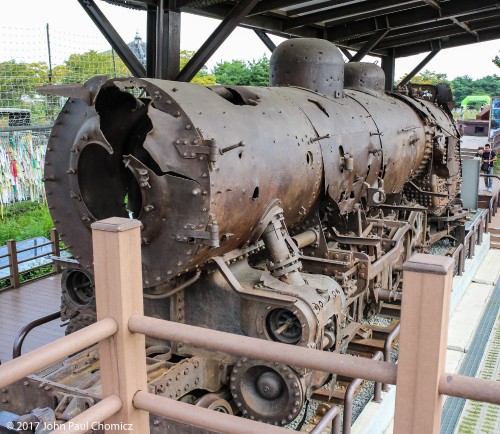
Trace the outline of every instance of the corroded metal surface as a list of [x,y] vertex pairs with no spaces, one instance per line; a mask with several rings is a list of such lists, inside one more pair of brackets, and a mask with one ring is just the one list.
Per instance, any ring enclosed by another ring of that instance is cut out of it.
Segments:
[[[433,88],[424,99],[383,92],[384,74],[377,66],[352,62],[344,67],[336,47],[329,43],[304,39],[288,41],[276,49],[272,62],[270,87],[216,86],[208,88],[193,84],[147,79],[93,79],[82,87],[62,88],[63,94],[73,93],[53,128],[46,158],[47,199],[61,237],[81,264],[74,287],[64,284],[63,310],[71,331],[93,321],[94,303],[89,288],[93,266],[90,226],[96,220],[113,216],[137,218],[140,223],[145,315],[206,328],[205,341],[211,329],[278,342],[330,352],[345,352],[348,344],[364,333],[361,320],[381,310],[385,301],[402,301],[402,264],[414,251],[425,252],[434,241],[447,236],[460,242],[464,235],[462,206],[457,198],[460,186],[459,136],[439,91]],[[163,354],[151,367],[150,393],[281,425],[293,419],[306,399],[328,379],[327,373],[296,368],[293,363],[269,364],[260,354],[253,359],[241,359],[198,347],[186,341],[165,342],[155,332],[147,342],[148,351]],[[271,400],[276,410],[266,408]]]

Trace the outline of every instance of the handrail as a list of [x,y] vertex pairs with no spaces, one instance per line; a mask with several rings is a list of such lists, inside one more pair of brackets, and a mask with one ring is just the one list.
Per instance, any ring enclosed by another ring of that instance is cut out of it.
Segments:
[[[69,432],[73,434],[82,434],[87,432],[91,429],[98,428],[98,425],[121,410],[123,404],[120,398],[116,395],[109,395],[93,406],[76,416],[68,422],[51,432],[51,434],[66,434]],[[126,429],[122,430],[126,433]],[[123,428],[129,428],[126,426]]]
[[129,320],[129,330],[134,333],[141,333],[147,336],[168,340],[173,340],[198,347],[250,358],[266,360],[272,362],[283,363],[298,367],[337,374],[353,378],[361,377],[368,380],[392,384],[396,384],[396,376],[397,366],[386,362],[360,358],[345,354],[336,353],[296,346],[212,330],[140,315],[132,315]]
[[105,318],[87,327],[39,348],[6,363],[0,366],[0,388],[4,387],[65,358],[73,354],[99,342],[115,334],[118,328],[116,321],[110,318]]
[[31,322],[26,325],[21,329],[16,337],[13,347],[13,359],[18,358],[21,354],[21,350],[25,339],[30,331],[39,326],[45,324],[61,317],[61,313],[62,312],[58,311],[43,317],[37,319]]
[[226,433],[235,434],[254,434],[258,432],[264,432],[267,434],[290,434],[290,430],[280,427],[272,425],[264,425],[260,422],[231,415],[196,406],[156,395],[143,391],[139,391],[134,395],[133,404],[135,408],[147,411],[154,414],[209,430]]

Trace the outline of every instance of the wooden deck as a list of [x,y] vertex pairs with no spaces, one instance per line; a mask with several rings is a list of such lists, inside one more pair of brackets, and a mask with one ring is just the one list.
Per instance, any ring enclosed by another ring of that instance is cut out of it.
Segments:
[[[0,359],[2,363],[12,359],[12,349],[15,338],[21,328],[29,322],[57,311],[60,309],[60,274],[42,279],[15,289],[0,292]],[[60,326],[62,322],[58,319],[32,330],[24,342],[22,349],[22,355],[56,339],[64,336],[64,328]]]

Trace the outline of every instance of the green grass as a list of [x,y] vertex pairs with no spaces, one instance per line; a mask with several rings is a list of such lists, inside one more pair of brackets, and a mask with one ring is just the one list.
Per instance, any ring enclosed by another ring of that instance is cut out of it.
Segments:
[[19,241],[39,236],[44,236],[48,238],[50,234],[50,229],[54,226],[46,204],[31,202],[21,202],[3,208],[3,216],[0,220],[0,245],[5,245],[7,240],[12,239]]

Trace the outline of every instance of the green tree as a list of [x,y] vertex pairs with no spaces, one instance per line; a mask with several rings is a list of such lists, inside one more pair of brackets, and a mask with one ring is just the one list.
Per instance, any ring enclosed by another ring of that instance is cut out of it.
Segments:
[[64,65],[56,70],[61,79],[61,83],[83,83],[89,79],[97,75],[107,75],[115,77],[122,77],[131,75],[129,71],[121,59],[111,51],[103,52],[98,52],[93,49],[82,54],[72,54],[64,63]]
[[[425,84],[436,85],[442,83],[450,83],[450,82],[445,73],[439,73],[434,71],[426,70],[424,72],[413,77],[411,81],[412,83]],[[403,76],[400,81],[405,77]]]
[[217,63],[213,69],[213,74],[215,75],[218,84],[231,85],[244,85],[265,86],[269,85],[269,59],[265,56],[260,59],[251,61],[235,60]]
[[451,86],[454,99],[457,105],[468,95],[500,95],[500,80],[494,76],[486,76],[480,79],[475,80],[466,75],[457,77],[451,82]]
[[496,57],[492,60],[495,65],[500,68],[500,57],[497,55],[498,56],[494,56]]
[[23,104],[30,102],[37,96],[35,88],[44,84],[48,84],[49,80],[49,70],[46,63],[40,62],[26,63],[12,60],[0,63],[0,107],[18,107]]
[[[208,73],[205,65],[202,68],[191,81],[193,83],[197,83],[205,86],[216,85],[216,77],[213,75]],[[181,50],[180,57],[180,70],[188,63],[188,61],[192,58],[196,51],[185,50]]]

